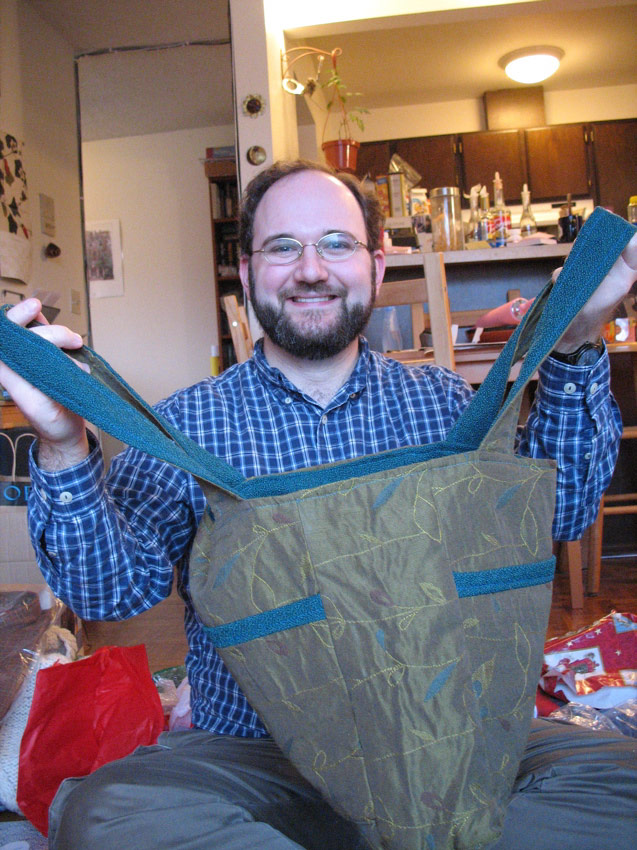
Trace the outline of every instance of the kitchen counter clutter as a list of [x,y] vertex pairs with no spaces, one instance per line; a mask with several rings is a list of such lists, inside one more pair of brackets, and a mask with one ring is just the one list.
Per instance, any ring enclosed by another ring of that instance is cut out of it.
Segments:
[[[563,259],[570,253],[573,243],[556,243],[540,245],[526,245],[514,244],[496,248],[463,250],[443,252],[445,266],[465,264],[507,262],[553,258]],[[422,263],[423,254],[419,252],[406,253],[386,254],[386,268],[391,269],[416,266]]]

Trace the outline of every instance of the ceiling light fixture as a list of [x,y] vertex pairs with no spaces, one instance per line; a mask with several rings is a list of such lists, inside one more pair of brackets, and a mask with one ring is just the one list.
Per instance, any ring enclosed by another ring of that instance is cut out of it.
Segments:
[[508,77],[520,83],[531,84],[540,82],[546,79],[556,72],[564,55],[564,51],[560,48],[549,46],[537,46],[515,50],[502,57],[498,63],[504,70]]

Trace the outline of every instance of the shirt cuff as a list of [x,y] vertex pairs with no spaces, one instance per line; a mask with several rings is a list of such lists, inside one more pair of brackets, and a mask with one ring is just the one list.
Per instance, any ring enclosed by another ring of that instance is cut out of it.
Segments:
[[578,407],[584,402],[593,416],[607,401],[610,394],[610,362],[606,349],[595,364],[587,366],[570,365],[549,357],[544,362],[540,370],[540,378],[544,400],[558,406],[562,409]]
[[35,440],[30,449],[29,463],[31,480],[31,487],[29,497],[29,508],[35,520],[46,524],[50,518],[63,520],[71,516],[75,517],[94,510],[104,491],[104,463],[100,447],[94,434],[87,430],[89,445],[89,455],[77,465],[61,471],[51,472],[41,469],[37,463],[37,444]]

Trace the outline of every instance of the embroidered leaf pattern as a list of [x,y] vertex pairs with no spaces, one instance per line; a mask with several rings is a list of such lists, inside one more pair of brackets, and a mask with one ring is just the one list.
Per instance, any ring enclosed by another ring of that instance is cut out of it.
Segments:
[[419,585],[426,597],[436,604],[444,604],[446,601],[444,594],[440,588],[440,587],[430,582],[419,582]]
[[381,490],[372,506],[373,509],[377,509],[386,503],[391,497],[400,485],[403,477],[399,477],[390,482],[388,485]]
[[453,662],[436,675],[430,684],[424,698],[425,702],[435,697],[442,689],[455,669],[457,662]]
[[212,585],[214,590],[215,589],[223,585],[229,576],[233,568],[240,556],[240,552],[236,552],[219,570]]
[[504,491],[499,497],[496,503],[496,509],[500,510],[509,502],[520,489],[524,485],[520,482]]

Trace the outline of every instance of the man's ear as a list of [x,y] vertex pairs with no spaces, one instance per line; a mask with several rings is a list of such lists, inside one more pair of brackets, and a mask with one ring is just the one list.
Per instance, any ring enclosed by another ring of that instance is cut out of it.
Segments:
[[244,292],[246,300],[248,302],[250,298],[249,283],[249,266],[251,258],[247,255],[241,255],[239,263],[239,276]]
[[376,266],[376,280],[375,284],[376,288],[376,296],[378,296],[383,280],[386,266],[385,261],[385,254],[383,250],[377,248],[372,255],[372,261]]

